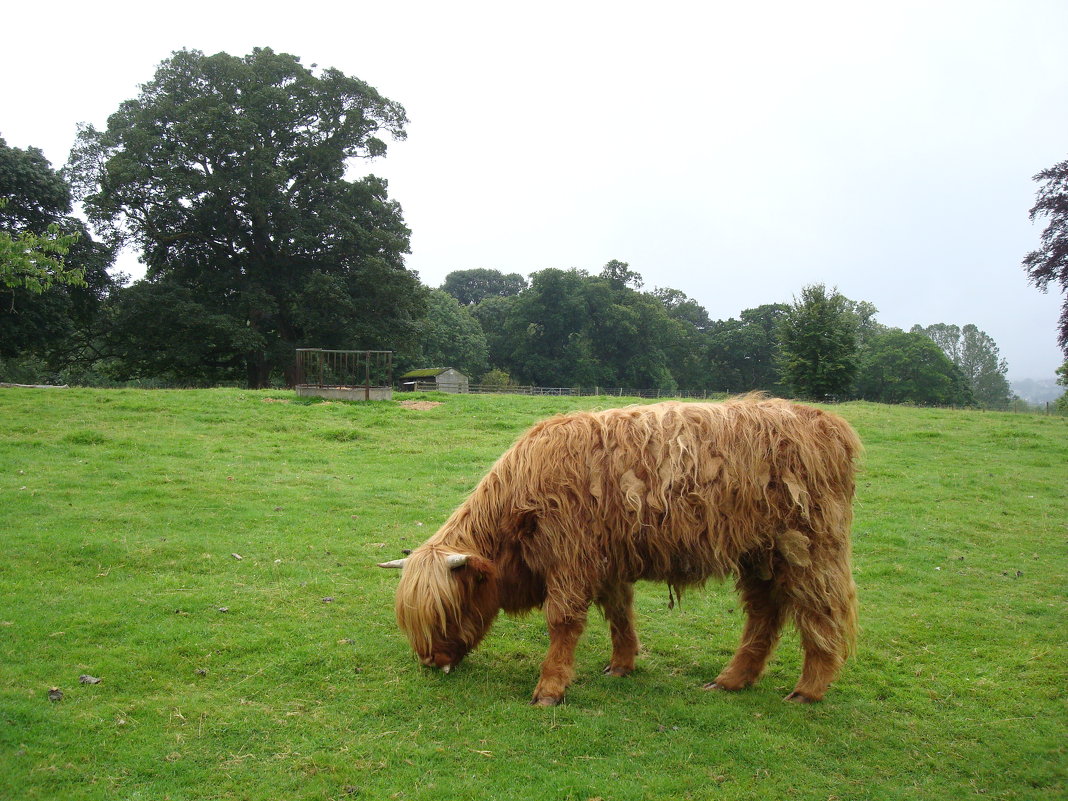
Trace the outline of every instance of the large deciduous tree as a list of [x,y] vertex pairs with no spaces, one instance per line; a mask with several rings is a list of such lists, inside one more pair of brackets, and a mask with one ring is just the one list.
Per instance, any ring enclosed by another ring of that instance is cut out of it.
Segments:
[[505,274],[498,270],[478,268],[450,272],[446,277],[440,289],[451,295],[464,305],[472,305],[477,304],[488,298],[501,297],[510,297],[518,294],[527,287],[527,281],[521,274],[515,273]]
[[1055,400],[1055,408],[1061,411],[1068,412],[1068,360],[1056,370],[1057,377],[1057,384],[1066,387],[1066,391],[1060,397]]
[[661,305],[670,321],[671,328],[665,329],[666,341],[663,349],[667,360],[667,367],[679,387],[693,390],[719,389],[709,368],[708,332],[712,323],[705,308],[680,290],[665,287],[646,294]]
[[503,337],[489,336],[491,357],[501,353],[504,358],[494,366],[503,367],[522,382],[552,386],[601,386],[668,389],[678,386],[669,368],[673,354],[685,349],[685,325],[669,316],[661,300],[632,288],[641,285],[641,276],[629,270],[624,262],[612,261],[598,277],[581,270],[547,269],[533,274],[530,287],[506,303],[492,303],[490,309],[476,311],[484,326],[498,318],[504,330]]
[[[69,163],[69,173],[92,222],[115,243],[130,241],[139,247],[154,292],[188,299],[186,324],[173,339],[175,361],[188,371],[190,353],[212,353],[211,375],[224,364],[241,364],[249,386],[262,386],[291,363],[293,346],[335,345],[356,348],[399,348],[412,339],[425,300],[415,275],[403,267],[410,240],[398,204],[388,198],[386,182],[371,175],[353,181],[345,177],[353,159],[384,155],[387,146],[379,136],[404,137],[405,110],[362,81],[331,68],[315,73],[296,58],[263,47],[242,58],[182,49],[163,62],[136,98],[123,102],[103,130],[83,126]],[[164,319],[152,331],[126,330],[127,346],[136,350],[141,332],[162,363],[168,362]],[[328,330],[338,341],[324,342],[323,315],[334,321]]]
[[852,386],[857,366],[857,316],[850,301],[835,290],[829,290],[822,283],[804,287],[781,321],[779,331],[780,346],[779,363],[783,383],[798,397],[815,400],[847,395]]
[[549,268],[533,274],[530,288],[519,295],[507,308],[507,315],[504,321],[507,361],[499,365],[523,382],[549,386],[608,385],[608,372],[595,357],[589,335],[591,315],[590,300],[587,296],[589,275],[584,271]]
[[1031,252],[1022,261],[1031,283],[1045,293],[1051,283],[1059,283],[1064,295],[1059,322],[1058,343],[1068,357],[1068,159],[1035,175],[1033,180],[1043,182],[1037,193],[1036,201],[1029,213],[1032,222],[1039,218],[1048,218],[1048,223],[1041,236],[1041,248]]
[[710,368],[715,377],[715,387],[730,392],[761,390],[778,394],[782,392],[777,361],[779,347],[780,325],[791,308],[785,304],[766,304],[759,307],[743,311],[738,319],[731,318],[713,323],[709,330],[710,350]]
[[417,354],[409,358],[402,358],[397,369],[402,372],[409,365],[418,368],[443,367],[454,367],[470,377],[473,383],[478,383],[480,378],[489,369],[486,337],[481,326],[470,310],[451,295],[443,290],[428,290],[428,311],[426,317],[418,324]]
[[906,333],[898,329],[872,335],[861,353],[856,385],[857,394],[864,399],[885,403],[908,403],[938,405],[969,405],[972,401],[971,393],[959,371],[937,344],[928,337],[918,332]]
[[0,137],[0,360],[35,360],[54,373],[82,359],[92,359],[92,327],[104,299],[115,286],[107,271],[112,261],[112,250],[92,240],[82,221],[72,217],[71,189],[38,148],[12,148]]
[[925,327],[914,325],[910,331],[926,335],[938,345],[960,372],[976,402],[987,408],[1004,408],[1012,401],[1012,392],[1006,376],[1008,367],[1006,360],[1000,357],[998,346],[990,336],[972,323],[962,327],[941,323]]

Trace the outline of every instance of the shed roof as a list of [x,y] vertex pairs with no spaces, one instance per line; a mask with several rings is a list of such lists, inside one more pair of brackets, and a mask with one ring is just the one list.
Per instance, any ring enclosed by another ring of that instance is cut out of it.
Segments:
[[400,378],[418,378],[435,377],[453,368],[446,367],[444,368],[428,368],[412,370],[405,373]]

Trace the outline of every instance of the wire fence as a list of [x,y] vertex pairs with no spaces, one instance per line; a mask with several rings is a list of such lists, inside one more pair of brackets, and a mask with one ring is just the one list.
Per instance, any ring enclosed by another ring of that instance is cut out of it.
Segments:
[[728,396],[728,393],[705,390],[673,390],[612,387],[547,387],[520,385],[472,385],[468,388],[470,392],[483,394],[498,393],[540,396],[587,396],[636,397],[646,399],[671,399],[675,398],[690,399],[720,399]]
[[[616,387],[547,387],[527,385],[501,385],[471,384],[468,392],[482,394],[512,394],[534,396],[596,396],[653,399],[678,399],[721,400],[738,393],[711,390],[659,389]],[[921,404],[911,404],[918,407],[931,408],[969,408],[974,410],[1058,416],[1068,416],[1068,409],[1058,407],[1055,402],[1033,403],[1017,398],[1007,404],[991,407],[938,407]],[[439,388],[433,383],[418,382],[413,388],[418,391],[434,391]],[[828,398],[825,402],[836,403],[846,399]]]

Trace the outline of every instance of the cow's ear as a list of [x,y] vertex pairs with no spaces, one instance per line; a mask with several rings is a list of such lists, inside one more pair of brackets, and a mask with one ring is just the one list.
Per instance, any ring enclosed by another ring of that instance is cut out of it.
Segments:
[[477,555],[470,555],[461,569],[468,575],[475,577],[477,581],[482,581],[494,576],[496,572],[493,563],[489,560]]

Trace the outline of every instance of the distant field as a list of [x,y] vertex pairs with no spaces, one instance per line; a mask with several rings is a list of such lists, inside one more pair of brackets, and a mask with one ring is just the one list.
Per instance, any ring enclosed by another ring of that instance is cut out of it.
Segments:
[[858,429],[867,447],[858,489],[853,545],[863,627],[858,651],[821,705],[783,704],[799,672],[798,638],[790,629],[759,686],[737,695],[703,692],[735,647],[742,619],[731,587],[712,585],[669,610],[666,586],[641,585],[637,603],[643,649],[637,673],[623,680],[600,675],[609,651],[606,625],[594,616],[578,652],[579,676],[563,706],[550,710],[527,707],[548,639],[540,616],[500,620],[481,648],[449,676],[418,665],[392,619],[395,573],[372,566],[429,537],[500,453],[532,422],[555,412],[597,406],[599,399],[424,395],[440,406],[413,410],[394,403],[301,403],[288,391],[0,390],[0,798],[23,799],[688,799],[1065,799],[1068,782],[1068,418],[846,404],[836,409]]

